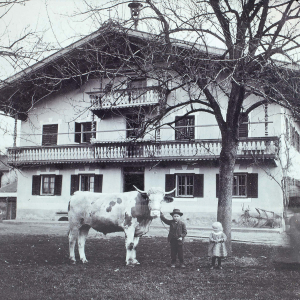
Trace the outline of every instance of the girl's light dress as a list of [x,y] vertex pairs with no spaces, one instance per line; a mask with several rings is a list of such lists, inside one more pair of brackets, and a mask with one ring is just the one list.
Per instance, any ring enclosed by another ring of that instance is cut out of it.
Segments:
[[226,235],[221,231],[217,232],[212,232],[209,237],[209,243],[208,252],[208,256],[214,257],[212,256],[219,257],[226,257],[227,255],[227,248],[226,250],[225,242],[227,239]]

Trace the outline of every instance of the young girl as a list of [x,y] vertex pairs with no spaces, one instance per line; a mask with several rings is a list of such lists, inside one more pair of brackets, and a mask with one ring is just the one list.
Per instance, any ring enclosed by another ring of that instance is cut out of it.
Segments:
[[216,259],[218,259],[218,264],[217,268],[222,270],[221,263],[221,258],[223,258],[227,256],[227,252],[225,244],[225,242],[227,239],[226,235],[223,232],[223,228],[221,223],[219,222],[215,222],[211,225],[213,230],[211,233],[209,237],[209,242],[208,255],[213,258],[212,259],[212,264],[211,268],[212,270],[215,266]]

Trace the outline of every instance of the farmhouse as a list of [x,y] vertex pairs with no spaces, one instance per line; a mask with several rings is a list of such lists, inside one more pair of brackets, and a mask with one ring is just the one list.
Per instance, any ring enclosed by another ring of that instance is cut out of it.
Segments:
[[[142,47],[149,47],[150,34],[132,29],[124,29],[112,22],[108,22],[96,32],[63,49],[8,79],[1,89],[1,101],[12,101],[10,115],[21,121],[21,129],[18,133],[19,145],[8,149],[8,161],[10,165],[21,170],[18,180],[16,219],[59,220],[67,210],[70,197],[77,190],[104,193],[133,191],[133,184],[143,191],[153,187],[162,187],[169,191],[176,187],[174,202],[161,209],[167,212],[179,207],[185,218],[206,225],[216,218],[218,199],[219,160],[221,148],[221,135],[214,116],[203,112],[199,103],[192,104],[181,107],[180,103],[197,92],[192,85],[182,83],[182,88],[171,90],[178,78],[172,74],[158,74],[153,66],[149,64],[149,73],[140,72],[135,59]],[[282,218],[290,197],[299,197],[300,163],[299,123],[291,117],[289,110],[274,103],[257,106],[243,121],[239,129],[239,144],[234,174],[233,195],[233,217],[236,221],[246,207],[252,212],[269,210]],[[250,95],[245,102],[246,107],[262,99]],[[166,111],[163,121],[149,123],[162,111]],[[126,67],[122,66],[120,56],[130,54]],[[218,55],[218,49],[212,47],[208,49],[209,55]],[[226,108],[226,100],[219,96],[220,107]],[[168,107],[177,104],[179,109],[168,112]],[[118,49],[118,58],[115,53],[109,57],[110,49]],[[161,63],[159,55],[154,56],[154,62]],[[158,37],[152,44],[161,42]],[[213,93],[222,93],[212,89]]]

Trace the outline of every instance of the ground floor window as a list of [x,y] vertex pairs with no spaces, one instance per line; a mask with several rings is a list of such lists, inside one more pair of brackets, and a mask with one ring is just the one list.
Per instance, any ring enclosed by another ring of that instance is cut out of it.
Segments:
[[183,175],[179,174],[181,175],[177,175],[177,192],[178,196],[182,196],[193,197],[194,187],[194,175]]
[[[234,173],[233,182],[233,193],[232,193],[234,197],[259,198],[258,197],[258,174],[256,173]],[[216,196],[218,199],[219,195],[219,174],[216,174]]]
[[175,192],[170,196],[175,197],[180,197],[184,198],[185,197],[189,198],[194,197],[203,197],[204,195],[204,175],[202,174],[187,173],[185,174],[166,174],[165,177],[165,191],[167,192],[174,189],[176,186],[176,192]]
[[54,195],[55,179],[55,175],[43,175],[41,176],[42,180],[42,194],[45,195]]
[[48,196],[61,195],[62,181],[62,175],[48,174],[46,175],[34,175],[32,178],[32,195],[46,195]]
[[83,191],[87,191],[94,192],[94,189],[95,175],[80,175],[80,190]]
[[233,196],[246,196],[247,194],[247,175],[245,174],[235,174],[233,178]]
[[72,195],[76,191],[86,191],[102,193],[103,174],[79,174],[77,175],[71,175],[71,183],[70,194]]

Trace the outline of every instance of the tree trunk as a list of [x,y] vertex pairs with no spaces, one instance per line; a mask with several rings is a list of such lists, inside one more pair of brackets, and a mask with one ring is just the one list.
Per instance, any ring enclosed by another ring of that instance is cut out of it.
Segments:
[[236,158],[238,143],[234,138],[234,131],[230,131],[225,134],[227,135],[222,137],[222,148],[220,156],[219,185],[219,194],[218,205],[217,220],[222,223],[224,231],[227,237],[227,241],[226,244],[229,256],[231,253],[231,234],[232,212],[232,197],[233,175]]

